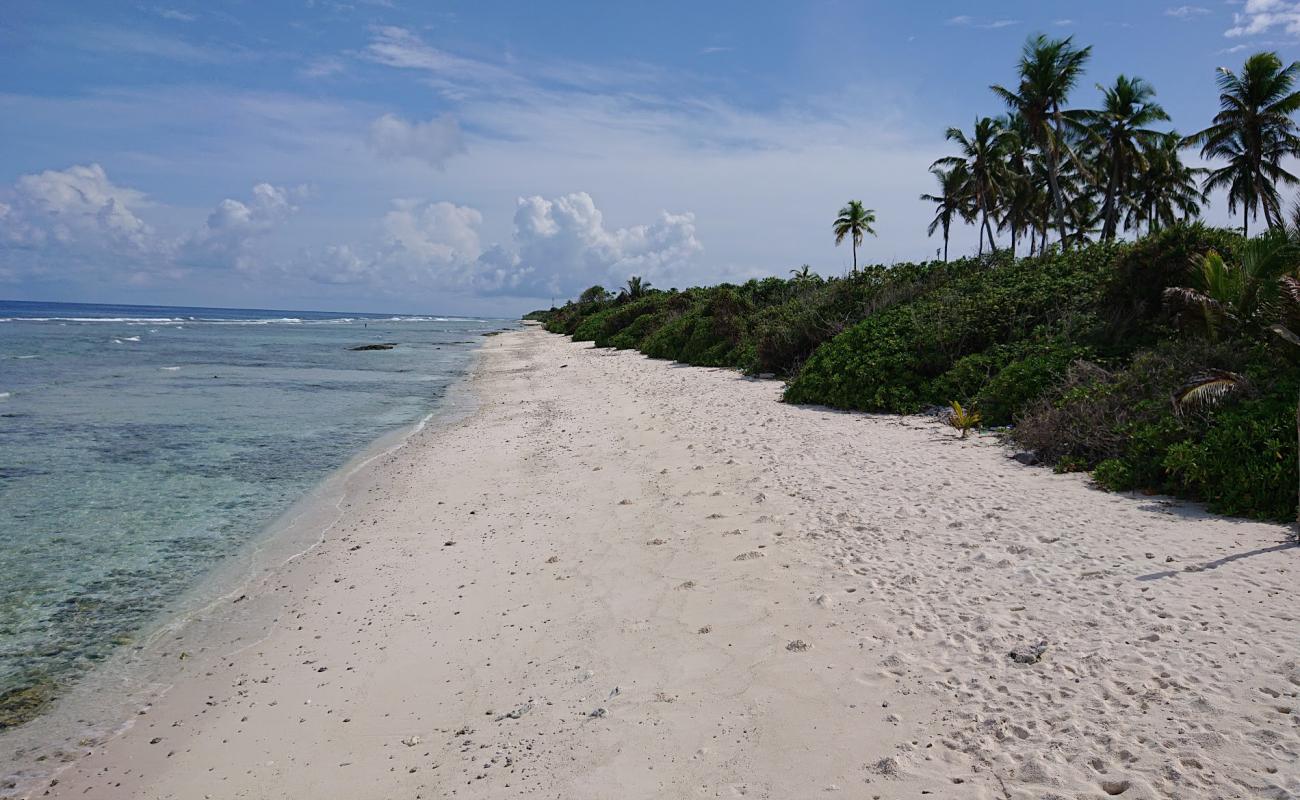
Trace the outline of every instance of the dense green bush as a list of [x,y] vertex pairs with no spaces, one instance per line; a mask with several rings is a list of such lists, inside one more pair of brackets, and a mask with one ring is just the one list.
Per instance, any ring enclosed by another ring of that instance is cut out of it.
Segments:
[[[1012,433],[1013,440],[1054,464],[1066,463],[1093,470],[1097,483],[1110,490],[1146,489],[1202,500],[1215,512],[1272,519],[1294,519],[1296,508],[1297,447],[1295,417],[1300,378],[1284,356],[1262,344],[1226,343],[1214,344],[1194,339],[1168,341],[1140,353],[1126,366],[1110,372],[1091,364],[1075,364],[1064,380],[1033,402]],[[1246,374],[1252,386],[1213,408],[1175,413],[1172,398],[1178,388],[1209,366]]]
[[[999,258],[975,266],[913,299],[871,315],[815,352],[786,390],[788,402],[812,402],[853,409],[909,413],[956,398],[943,396],[956,383],[971,391],[971,373],[981,365],[973,362],[957,367],[959,360],[1001,345],[1027,339],[1073,315],[1094,313],[1111,273],[1109,267],[1116,247],[1097,246],[1044,260]],[[995,353],[982,363],[990,374],[1005,365]],[[943,375],[955,367],[966,376],[945,381]]]

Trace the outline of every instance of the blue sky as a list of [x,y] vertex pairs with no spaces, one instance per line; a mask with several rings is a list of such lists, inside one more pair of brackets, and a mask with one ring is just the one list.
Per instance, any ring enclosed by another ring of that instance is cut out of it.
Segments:
[[[877,210],[879,238],[868,240],[861,258],[885,262],[931,257],[940,243],[924,233],[931,212],[917,195],[932,189],[928,164],[949,152],[942,131],[1003,110],[986,87],[1010,82],[1020,46],[1028,34],[1072,35],[1095,48],[1088,75],[1073,101],[1086,107],[1118,72],[1147,78],[1181,132],[1202,128],[1215,111],[1214,67],[1239,65],[1251,51],[1274,48],[1288,61],[1300,56],[1300,3],[1282,0],[1180,4],[1143,0],[1080,2],[819,2],[780,4],[725,2],[416,2],[412,1],[178,2],[10,2],[0,19],[0,298],[512,315],[599,282],[612,287],[635,273],[664,288],[783,273],[805,262],[824,275],[842,272],[852,256],[833,244],[829,222],[845,200],[858,197]],[[974,247],[974,230],[954,235],[954,253]],[[1221,197],[1205,215],[1214,222],[1229,221]]]

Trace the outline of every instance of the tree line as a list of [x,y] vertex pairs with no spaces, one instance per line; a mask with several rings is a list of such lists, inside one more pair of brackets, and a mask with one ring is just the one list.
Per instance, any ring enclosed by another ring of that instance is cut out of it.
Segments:
[[[1038,34],[1024,44],[1014,85],[989,87],[1005,106],[1005,114],[977,118],[969,129],[950,127],[945,136],[958,150],[930,166],[938,188],[920,198],[935,205],[928,235],[942,234],[945,262],[952,228],[958,223],[978,226],[980,255],[1008,243],[1012,256],[1025,241],[1031,257],[1054,245],[1064,249],[1095,241],[1113,241],[1122,233],[1144,236],[1174,224],[1197,219],[1211,192],[1225,190],[1230,214],[1243,213],[1242,231],[1248,237],[1253,219],[1276,231],[1286,224],[1281,191],[1300,182],[1283,164],[1285,158],[1300,156],[1300,136],[1292,116],[1300,107],[1300,92],[1295,89],[1300,62],[1285,65],[1275,51],[1252,54],[1240,70],[1218,68],[1219,111],[1207,128],[1188,135],[1156,127],[1171,120],[1150,84],[1138,76],[1118,75],[1111,84],[1097,84],[1102,96],[1099,109],[1070,108],[1070,97],[1084,76],[1092,48],[1076,46],[1072,37],[1053,39]],[[855,251],[876,220],[874,212],[855,199],[841,209],[833,227],[837,244],[849,237]],[[1183,161],[1183,151],[1196,147],[1213,168],[1193,167]]]

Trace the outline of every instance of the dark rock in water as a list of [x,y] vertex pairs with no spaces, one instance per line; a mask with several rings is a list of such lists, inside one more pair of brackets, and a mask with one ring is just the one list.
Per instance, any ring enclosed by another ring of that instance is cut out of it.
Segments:
[[1014,662],[1022,664],[1033,664],[1039,662],[1047,648],[1047,640],[1042,640],[1035,644],[1022,644],[1011,650],[1008,655]]
[[374,344],[362,345],[350,348],[353,351],[377,351],[394,349],[397,345],[397,343],[378,343]]
[[1009,457],[1026,466],[1034,466],[1042,464],[1036,453],[1029,451],[1024,451],[1013,454]]

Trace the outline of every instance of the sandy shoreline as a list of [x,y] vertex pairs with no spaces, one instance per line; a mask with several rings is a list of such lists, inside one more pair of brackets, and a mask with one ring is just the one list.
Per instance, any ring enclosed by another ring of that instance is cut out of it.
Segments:
[[[174,798],[697,797],[914,797],[1285,797],[1300,796],[1300,616],[1296,601],[1299,549],[1286,546],[1287,528],[1208,516],[1188,504],[1092,491],[1080,478],[1020,467],[989,439],[961,442],[930,421],[846,414],[777,404],[779,385],[604,351],[532,330],[502,334],[486,342],[471,382],[481,408],[467,420],[423,431],[365,468],[324,543],[248,587],[240,613],[274,623],[255,634],[245,627],[177,641],[179,679],[124,735],[94,748],[37,796]],[[1015,664],[1008,651],[1045,640],[1048,648],[1037,664]]]

